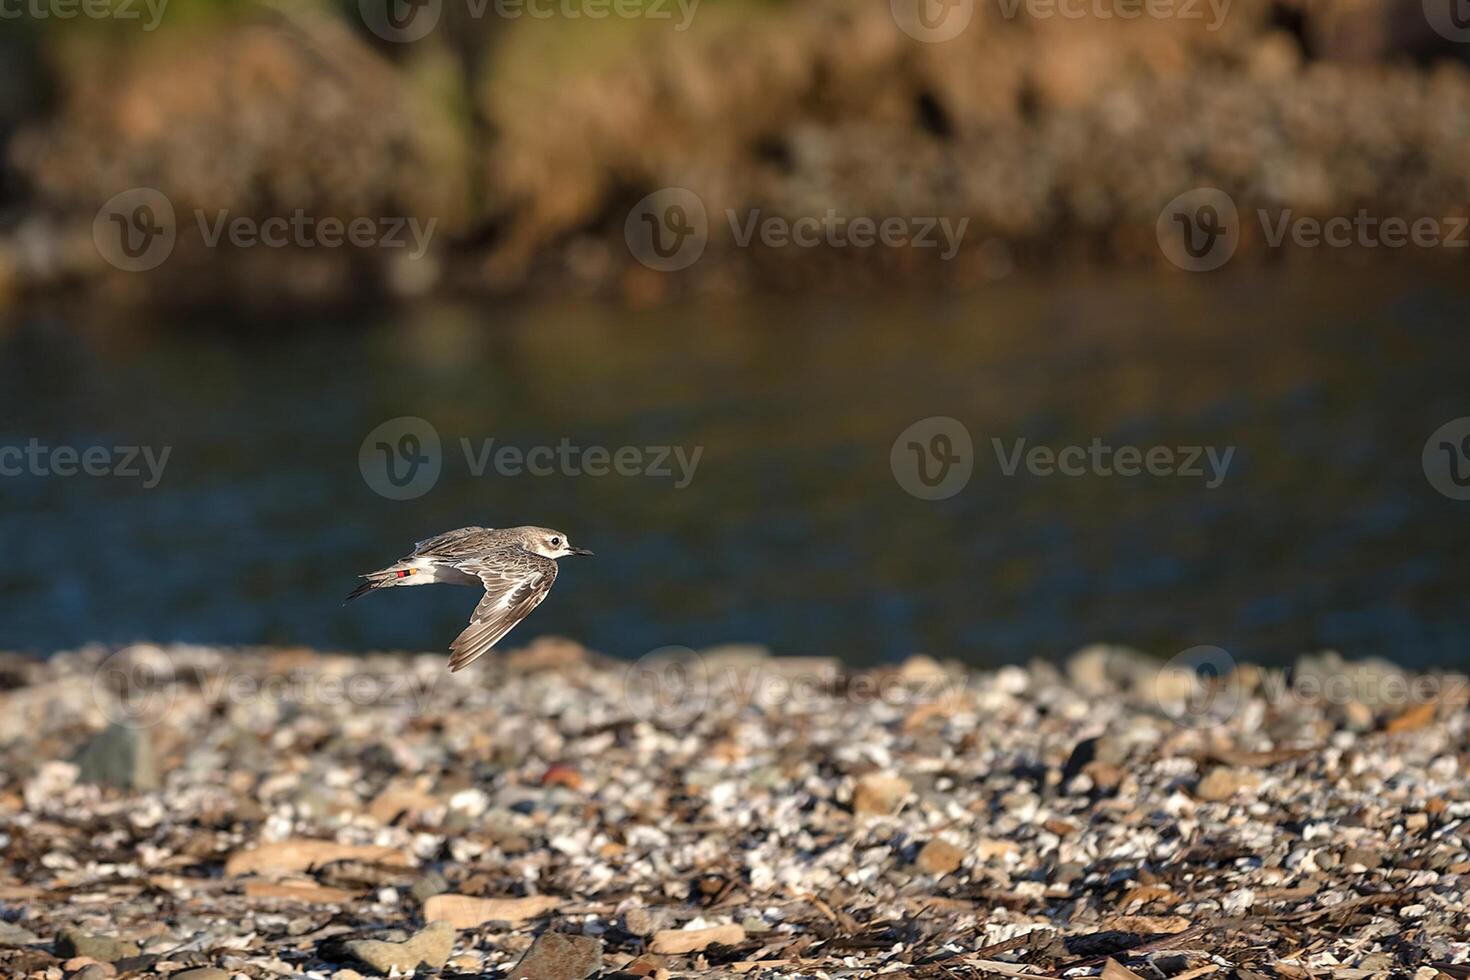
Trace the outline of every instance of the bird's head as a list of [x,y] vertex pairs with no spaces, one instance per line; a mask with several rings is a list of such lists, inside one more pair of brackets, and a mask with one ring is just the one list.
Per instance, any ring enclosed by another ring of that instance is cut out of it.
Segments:
[[550,528],[534,527],[522,528],[522,546],[527,550],[544,557],[554,559],[569,556],[590,556],[594,553],[587,549],[572,546],[566,534]]

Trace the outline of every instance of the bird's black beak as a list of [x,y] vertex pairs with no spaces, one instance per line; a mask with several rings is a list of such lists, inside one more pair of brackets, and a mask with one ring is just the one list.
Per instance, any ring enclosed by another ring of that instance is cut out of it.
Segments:
[[593,556],[595,553],[588,549],[577,547],[570,547],[570,555],[581,556]]

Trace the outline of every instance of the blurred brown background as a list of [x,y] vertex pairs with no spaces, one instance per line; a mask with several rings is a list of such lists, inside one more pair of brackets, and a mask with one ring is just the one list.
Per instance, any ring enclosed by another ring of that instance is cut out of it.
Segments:
[[[6,168],[0,192],[0,296],[85,289],[128,302],[329,301],[366,295],[584,290],[644,302],[683,292],[871,284],[911,280],[964,289],[1020,268],[1069,263],[1160,263],[1153,225],[1166,201],[1195,186],[1220,186],[1245,208],[1292,208],[1299,214],[1464,214],[1470,141],[1470,85],[1451,0],[1153,0],[979,0],[947,6],[922,0],[945,40],[915,40],[912,2],[645,0],[599,20],[595,0],[541,0],[541,17],[463,0],[348,4],[111,0],[111,16],[59,19],[54,3],[4,23],[0,43],[0,130]],[[845,214],[967,216],[970,220],[958,262],[907,250],[810,250],[799,255],[733,247],[725,208],[796,218],[834,208]],[[313,216],[416,216],[438,222],[428,255],[418,262],[386,249],[209,249],[192,215],[289,215],[300,209]],[[634,262],[621,233],[631,205],[667,185],[693,189],[711,210],[709,251],[687,275],[662,276]],[[90,231],[100,205],[136,185],[161,190],[178,210],[178,246],[166,266],[143,277],[120,272],[99,258]],[[385,10],[405,17],[413,41],[385,40],[372,21]],[[1260,224],[1244,221],[1242,249],[1250,255]]]

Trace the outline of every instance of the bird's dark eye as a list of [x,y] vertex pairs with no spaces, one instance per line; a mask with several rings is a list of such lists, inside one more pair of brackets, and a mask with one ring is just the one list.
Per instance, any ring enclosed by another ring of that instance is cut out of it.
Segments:
[[561,542],[559,537],[554,536],[550,540],[550,544],[554,547],[560,546]]

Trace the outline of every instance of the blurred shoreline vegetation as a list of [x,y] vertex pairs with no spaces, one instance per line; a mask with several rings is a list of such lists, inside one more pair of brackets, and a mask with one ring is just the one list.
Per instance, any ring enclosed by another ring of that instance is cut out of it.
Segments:
[[[701,0],[686,31],[673,19],[472,16],[469,3],[446,0],[439,26],[419,43],[386,43],[364,27],[356,1],[259,3],[248,0],[170,0],[155,32],[121,20],[6,21],[0,41],[0,302],[66,295],[114,305],[269,306],[428,294],[589,294],[642,304],[684,294],[886,288],[907,283],[948,290],[974,288],[1021,267],[1164,264],[1153,230],[1162,205],[1190,187],[1223,187],[1247,212],[1289,208],[1299,215],[1464,215],[1470,195],[1470,82],[1460,50],[1432,32],[1418,0],[1233,0],[1218,25],[1203,19],[1004,17],[1002,4],[977,0],[972,24],[952,42],[921,44],[898,31],[887,3],[857,6],[843,0]],[[843,215],[968,217],[968,232],[954,262],[915,249],[737,248],[726,212],[798,218],[834,210]],[[315,218],[412,217],[436,222],[430,251],[419,261],[388,248],[251,248],[209,244],[195,215],[263,218],[302,212]],[[695,189],[709,212],[709,249],[696,267],[672,277],[639,266],[623,243],[623,222],[636,201],[663,186]],[[162,191],[175,208],[179,242],[165,265],[142,275],[109,267],[92,242],[92,223],[104,201],[139,185]],[[1265,255],[1259,222],[1242,221],[1242,254]],[[1413,261],[1460,258],[1446,250],[1414,249]]]

